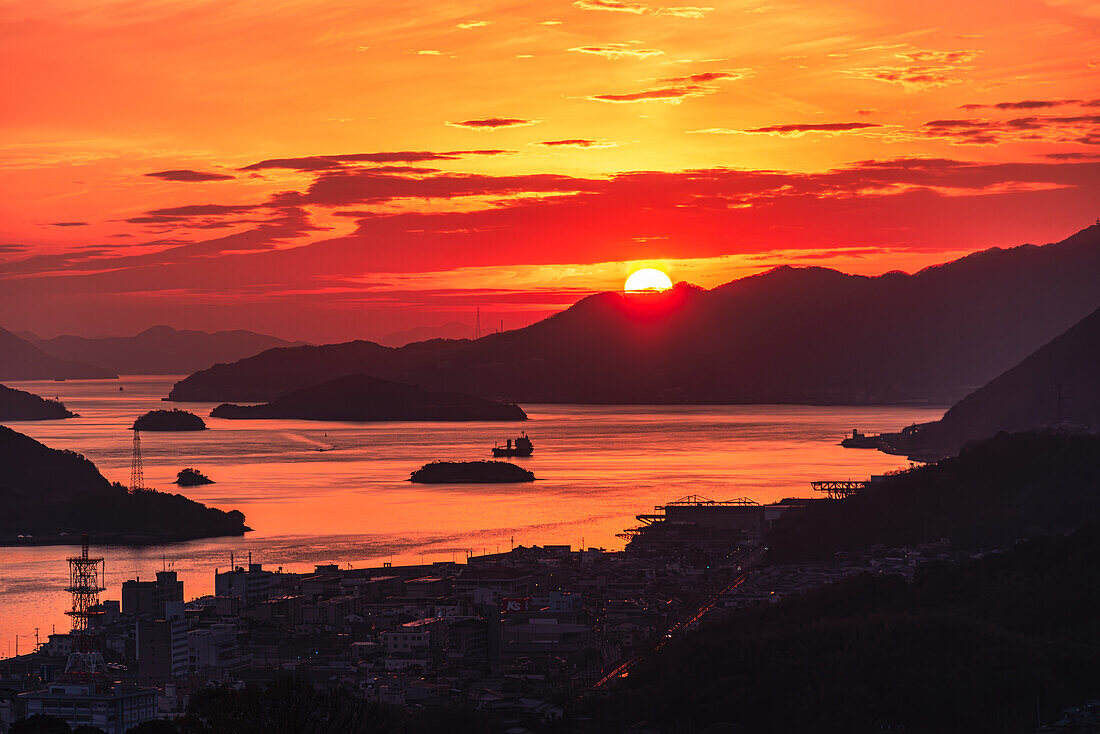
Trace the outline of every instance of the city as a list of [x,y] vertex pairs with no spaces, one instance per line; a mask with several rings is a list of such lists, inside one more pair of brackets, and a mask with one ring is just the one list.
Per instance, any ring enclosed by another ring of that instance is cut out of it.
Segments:
[[98,599],[97,566],[103,559],[82,555],[69,561],[86,582],[73,586],[74,631],[50,634],[35,650],[0,662],[4,699],[0,706],[0,731],[22,717],[45,714],[119,734],[146,720],[182,716],[192,692],[205,687],[243,687],[291,674],[320,687],[336,685],[354,690],[367,701],[414,708],[462,705],[498,714],[513,731],[532,730],[561,718],[579,697],[626,673],[634,661],[669,639],[729,610],[763,604],[860,572],[911,574],[921,558],[943,557],[948,548],[936,546],[875,552],[827,566],[756,568],[765,551],[761,544],[769,521],[814,499],[763,506],[744,499],[720,503],[692,496],[639,516],[644,525],[627,533],[633,540],[622,552],[554,545],[522,547],[454,562],[352,569],[319,564],[311,574],[283,573],[243,559],[215,572],[215,594],[190,600],[173,570],[158,571],[154,580],[127,579],[121,586],[121,600]]

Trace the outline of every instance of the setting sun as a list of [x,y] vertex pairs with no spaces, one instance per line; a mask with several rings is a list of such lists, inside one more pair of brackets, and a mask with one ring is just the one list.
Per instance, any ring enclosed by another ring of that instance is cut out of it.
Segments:
[[662,271],[652,268],[645,268],[636,271],[627,278],[624,288],[625,292],[652,291],[659,291],[669,289],[672,285],[671,279]]

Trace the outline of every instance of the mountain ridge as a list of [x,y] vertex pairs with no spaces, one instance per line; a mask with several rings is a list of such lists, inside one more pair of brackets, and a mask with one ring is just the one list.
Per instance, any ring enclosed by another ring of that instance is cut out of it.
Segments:
[[305,342],[293,342],[243,329],[209,332],[176,328],[164,325],[154,325],[132,336],[98,337],[92,338],[65,334],[45,340],[30,334],[29,340],[44,352],[60,359],[74,360],[106,365],[120,374],[185,374],[220,363],[232,362],[271,348],[283,346],[302,346]]
[[522,403],[684,403],[949,404],[980,386],[1100,305],[1100,226],[1089,227],[1059,243],[987,250],[912,274],[852,275],[826,268],[783,266],[706,290],[684,283],[657,294],[599,293],[587,296],[565,310],[526,327],[468,341],[432,340],[394,349],[362,341],[263,353],[237,363],[210,367],[175,384],[169,399],[214,402],[264,400],[346,374],[363,373],[436,390],[455,390]]
[[62,359],[47,353],[29,341],[20,337],[14,333],[0,327],[0,380],[7,381],[34,380],[99,379],[116,379],[118,375],[108,369],[96,365]]

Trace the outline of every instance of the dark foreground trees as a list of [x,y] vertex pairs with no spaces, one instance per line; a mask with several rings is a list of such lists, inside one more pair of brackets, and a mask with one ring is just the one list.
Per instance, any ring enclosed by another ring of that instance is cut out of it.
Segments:
[[766,607],[736,613],[666,647],[639,667],[611,693],[589,703],[593,731],[621,731],[641,720],[655,722],[665,731],[697,731],[720,722],[753,734],[796,732],[842,733],[893,731],[940,733],[1029,732],[1064,709],[1094,698],[1100,689],[1100,619],[1095,613],[1100,597],[1095,569],[1100,566],[1100,529],[1093,527],[1060,538],[1030,540],[1011,550],[960,563],[946,563],[924,570],[912,584],[899,577],[862,576]]

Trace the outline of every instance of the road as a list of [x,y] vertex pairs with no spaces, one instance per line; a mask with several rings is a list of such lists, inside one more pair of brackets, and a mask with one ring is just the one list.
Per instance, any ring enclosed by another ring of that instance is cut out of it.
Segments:
[[748,569],[762,558],[765,549],[756,549],[746,555],[740,566],[745,569],[735,577],[726,587],[706,598],[690,615],[678,622],[661,638],[650,648],[642,651],[633,657],[622,663],[597,681],[592,688],[600,688],[612,680],[626,676],[637,664],[650,655],[660,650],[678,633],[689,628],[696,623],[710,611],[717,603],[721,596],[738,587],[744,582],[750,573]]

